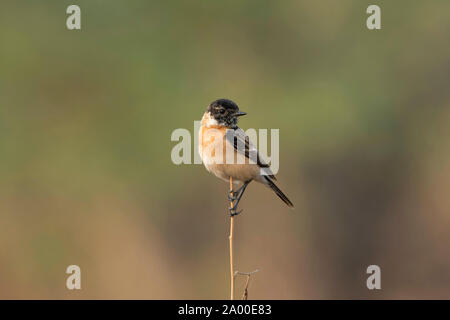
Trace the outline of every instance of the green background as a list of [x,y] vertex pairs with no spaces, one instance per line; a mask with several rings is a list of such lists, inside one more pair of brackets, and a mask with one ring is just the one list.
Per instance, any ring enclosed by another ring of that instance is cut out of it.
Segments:
[[[197,1],[43,1],[5,0],[0,9],[0,298],[215,298],[228,298],[228,249],[227,184],[208,174],[202,165],[174,165],[170,159],[172,130],[180,127],[193,131],[193,120],[199,120],[210,101],[224,97],[234,100],[249,115],[239,120],[242,128],[280,128],[280,159],[279,184],[297,207],[291,212],[272,192],[260,185],[251,184],[241,205],[245,212],[237,218],[235,240],[235,267],[241,271],[261,270],[250,280],[250,299],[359,298],[450,298],[450,201],[448,195],[450,187],[450,1],[418,1]],[[72,263],[82,267],[82,291],[67,291],[65,268]],[[368,291],[366,267],[374,263],[382,267],[382,291]],[[82,30],[66,30],[66,6],[76,3],[81,7]],[[366,9],[372,3],[381,7],[382,30],[366,29]],[[245,279],[238,278],[236,295],[240,296]]]

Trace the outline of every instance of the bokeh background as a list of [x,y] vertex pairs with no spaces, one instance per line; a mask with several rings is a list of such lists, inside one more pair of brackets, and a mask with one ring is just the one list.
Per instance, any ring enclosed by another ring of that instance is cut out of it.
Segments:
[[[200,119],[208,103],[223,96],[235,100],[249,115],[239,121],[242,128],[280,128],[280,185],[297,207],[292,212],[264,186],[251,184],[241,204],[245,212],[237,218],[235,240],[236,268],[241,271],[261,270],[250,280],[249,299],[450,298],[450,2],[446,0],[420,1],[268,1],[264,0],[240,1],[49,1],[3,0],[0,17],[0,298],[127,299],[227,299],[229,294],[227,184],[208,174],[202,165],[174,165],[171,161],[171,132],[178,127],[193,130],[193,121]],[[67,291],[65,270],[70,263],[81,266],[82,290]],[[366,9],[371,4],[381,5],[382,29],[374,32],[366,29]],[[67,6],[74,3],[81,7],[82,31],[66,30]],[[382,267],[382,290],[368,291],[366,268],[373,263]],[[236,295],[240,296],[245,279],[238,279]]]

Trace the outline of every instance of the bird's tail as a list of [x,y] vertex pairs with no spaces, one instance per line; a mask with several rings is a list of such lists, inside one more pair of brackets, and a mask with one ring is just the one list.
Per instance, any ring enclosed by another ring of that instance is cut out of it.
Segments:
[[264,177],[267,182],[268,186],[272,189],[283,202],[287,205],[292,208],[294,207],[292,203],[288,198],[276,185],[270,177],[265,175]]

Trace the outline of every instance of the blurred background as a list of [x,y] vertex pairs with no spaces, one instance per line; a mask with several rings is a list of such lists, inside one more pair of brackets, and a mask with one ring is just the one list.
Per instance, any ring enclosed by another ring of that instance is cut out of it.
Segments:
[[[223,299],[229,298],[227,184],[210,175],[202,165],[174,165],[169,157],[174,144],[169,137],[176,128],[193,129],[193,120],[199,120],[210,101],[224,97],[232,99],[249,115],[239,121],[242,128],[280,128],[280,185],[297,207],[291,212],[269,189],[252,183],[240,205],[244,210],[235,225],[235,266],[240,271],[261,270],[250,280],[249,299],[372,299],[450,298],[450,40],[450,2],[446,0],[420,1],[268,1],[264,0],[238,1],[41,1],[5,0],[0,13],[0,298],[63,299]],[[380,5],[382,30],[371,31],[366,28],[366,9],[371,3]],[[66,267],[72,264],[81,266],[81,290],[66,290]],[[381,290],[366,289],[366,268],[373,263],[381,267]],[[81,7],[81,31],[68,31],[66,8],[75,3]],[[238,278],[236,295],[240,297],[245,279]]]

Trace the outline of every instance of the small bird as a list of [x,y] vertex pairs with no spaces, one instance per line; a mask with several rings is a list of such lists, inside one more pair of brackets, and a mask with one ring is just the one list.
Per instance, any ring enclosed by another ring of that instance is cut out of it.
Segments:
[[248,137],[243,130],[237,126],[238,118],[239,117],[247,114],[239,110],[238,105],[234,102],[228,99],[219,99],[212,102],[208,107],[201,120],[201,126],[199,130],[199,153],[207,170],[223,180],[228,181],[231,177],[234,183],[242,183],[242,186],[235,191],[231,191],[228,197],[229,201],[235,201],[234,206],[229,208],[230,215],[234,216],[240,213],[236,209],[239,202],[246,188],[250,182],[254,180],[263,184],[272,189],[282,201],[292,208],[293,204],[283,192],[276,186],[275,182],[276,178],[270,170],[270,166],[262,159],[255,146],[250,142]]

